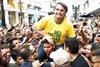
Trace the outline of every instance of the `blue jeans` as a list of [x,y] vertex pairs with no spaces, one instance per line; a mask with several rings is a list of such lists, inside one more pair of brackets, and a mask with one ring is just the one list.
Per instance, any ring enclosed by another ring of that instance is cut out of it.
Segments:
[[46,55],[43,49],[43,44],[41,44],[38,48],[37,53],[38,51],[38,57],[40,62],[44,61],[44,59]]

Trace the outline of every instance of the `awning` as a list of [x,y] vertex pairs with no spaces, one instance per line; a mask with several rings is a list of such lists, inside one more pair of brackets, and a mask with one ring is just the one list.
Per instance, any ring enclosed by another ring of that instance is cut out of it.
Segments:
[[91,17],[91,15],[89,14],[84,14],[79,17]]
[[100,8],[97,8],[97,9],[87,14],[89,15],[93,14],[100,13]]
[[90,17],[94,16],[98,13],[100,13],[100,8],[98,8],[85,14],[82,14],[81,17]]

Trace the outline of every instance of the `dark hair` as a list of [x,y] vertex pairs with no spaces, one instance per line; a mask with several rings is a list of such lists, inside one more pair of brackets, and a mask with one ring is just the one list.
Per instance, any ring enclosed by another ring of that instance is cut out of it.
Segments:
[[13,49],[13,52],[12,50],[11,55],[14,61],[18,60],[17,59],[17,57],[21,57],[20,52],[20,50],[18,49]]
[[65,41],[65,45],[68,49],[69,47],[70,52],[73,54],[77,54],[79,50],[79,41],[75,38],[67,38]]
[[27,60],[30,55],[34,53],[34,51],[33,51],[28,48],[27,48],[22,51],[20,51],[21,57],[25,60]]
[[9,48],[10,50],[10,44],[5,44],[7,43],[3,44],[0,44],[0,49],[4,49]]
[[44,43],[42,44],[47,43],[49,44],[48,40],[46,39],[42,40],[41,43]]
[[83,26],[86,26],[88,24],[85,22],[83,22]]
[[91,51],[92,51],[94,55],[98,55],[99,57],[100,53],[100,43],[98,42],[90,44],[93,45],[91,47]]
[[97,32],[96,37],[100,37],[100,34],[98,33]]
[[68,9],[67,5],[61,2],[58,2],[56,6],[59,4],[62,5],[66,12],[68,11]]
[[75,28],[79,27],[77,25],[73,25],[74,29]]

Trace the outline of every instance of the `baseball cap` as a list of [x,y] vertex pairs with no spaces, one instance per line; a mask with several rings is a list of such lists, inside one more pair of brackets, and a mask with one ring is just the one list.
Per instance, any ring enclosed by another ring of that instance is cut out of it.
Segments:
[[62,65],[70,61],[70,54],[61,48],[58,49],[50,54],[50,58],[52,58],[57,65]]
[[41,42],[44,43],[45,43],[45,40],[47,40],[49,44],[55,45],[53,44],[55,44],[54,39],[50,36],[45,36],[43,37]]

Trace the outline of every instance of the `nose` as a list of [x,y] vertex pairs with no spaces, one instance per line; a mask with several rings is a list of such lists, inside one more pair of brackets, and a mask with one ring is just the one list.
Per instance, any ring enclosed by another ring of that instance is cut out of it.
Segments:
[[49,48],[45,48],[46,52],[48,49]]
[[59,15],[61,11],[59,10],[57,10],[57,12]]

